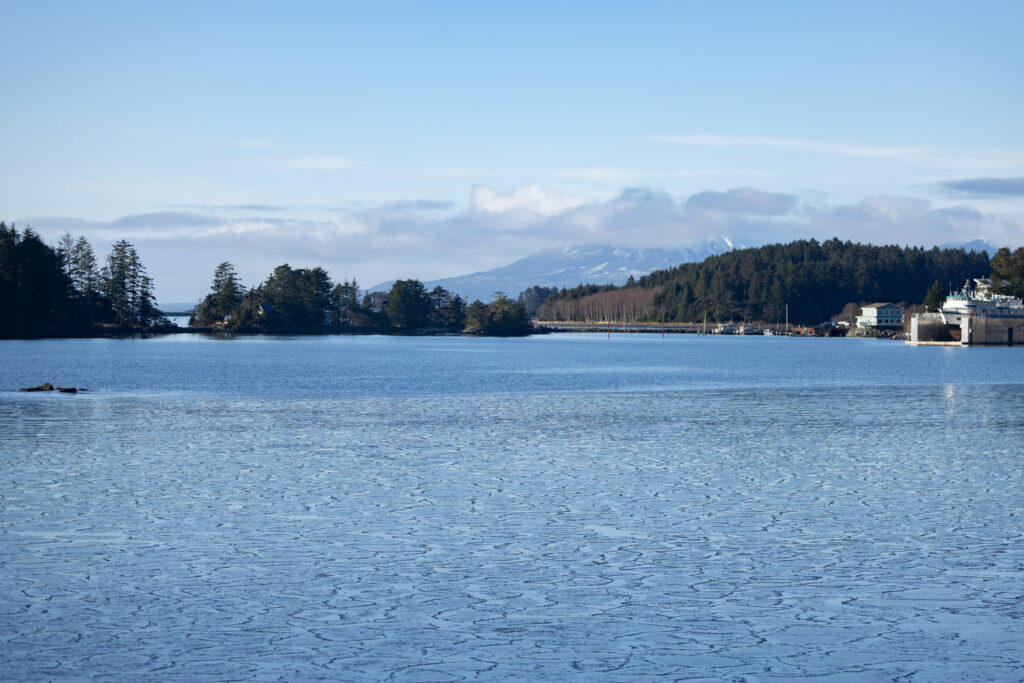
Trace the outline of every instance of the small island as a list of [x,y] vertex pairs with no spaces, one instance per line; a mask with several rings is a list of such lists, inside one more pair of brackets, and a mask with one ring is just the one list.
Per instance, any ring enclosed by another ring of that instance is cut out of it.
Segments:
[[494,336],[523,336],[531,333],[533,328],[522,302],[511,301],[503,292],[496,292],[493,301],[487,304],[477,300],[467,304],[463,298],[439,286],[428,291],[420,280],[397,280],[387,293],[362,294],[355,280],[334,284],[323,268],[293,268],[286,264],[276,267],[266,280],[254,288],[245,291],[231,262],[223,262],[215,270],[210,292],[191,314],[190,328],[214,332],[242,334],[262,333],[281,334],[468,334]]

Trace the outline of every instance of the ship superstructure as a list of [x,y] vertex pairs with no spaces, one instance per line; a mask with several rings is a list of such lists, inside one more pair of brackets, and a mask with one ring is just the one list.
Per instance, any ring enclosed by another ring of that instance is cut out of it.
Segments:
[[972,288],[970,280],[956,293],[948,295],[939,312],[946,325],[959,327],[965,317],[980,316],[988,318],[1024,318],[1024,303],[1020,298],[994,293],[989,278],[976,278]]
[[993,292],[991,281],[985,277],[966,282],[958,292],[949,294],[937,313],[922,313],[914,316],[911,322],[910,342],[967,345],[1005,345],[1012,346],[1024,343],[1024,301],[1020,298]]

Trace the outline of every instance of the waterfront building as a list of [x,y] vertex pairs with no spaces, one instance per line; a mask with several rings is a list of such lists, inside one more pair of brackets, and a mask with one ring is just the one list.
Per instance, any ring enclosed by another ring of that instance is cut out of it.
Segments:
[[863,329],[897,329],[903,327],[903,310],[900,306],[890,303],[876,303],[862,306],[862,314],[856,317],[856,327]]

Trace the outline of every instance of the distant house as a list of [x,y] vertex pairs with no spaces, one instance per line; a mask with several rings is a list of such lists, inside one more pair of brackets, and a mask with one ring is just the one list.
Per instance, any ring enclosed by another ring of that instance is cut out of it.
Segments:
[[376,313],[382,312],[385,307],[388,293],[386,292],[377,291],[367,293],[365,298],[364,305],[368,304],[367,308]]
[[876,303],[862,306],[862,314],[856,317],[856,327],[863,329],[890,329],[903,327],[903,310],[900,306],[890,303]]

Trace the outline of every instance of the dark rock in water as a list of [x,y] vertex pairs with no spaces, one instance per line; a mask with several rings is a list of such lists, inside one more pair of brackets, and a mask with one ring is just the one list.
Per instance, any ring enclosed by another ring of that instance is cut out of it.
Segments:
[[24,388],[19,389],[19,391],[26,392],[32,392],[53,391],[55,390],[61,393],[77,393],[86,391],[85,389],[73,387],[56,387],[49,383],[45,383],[36,387]]

